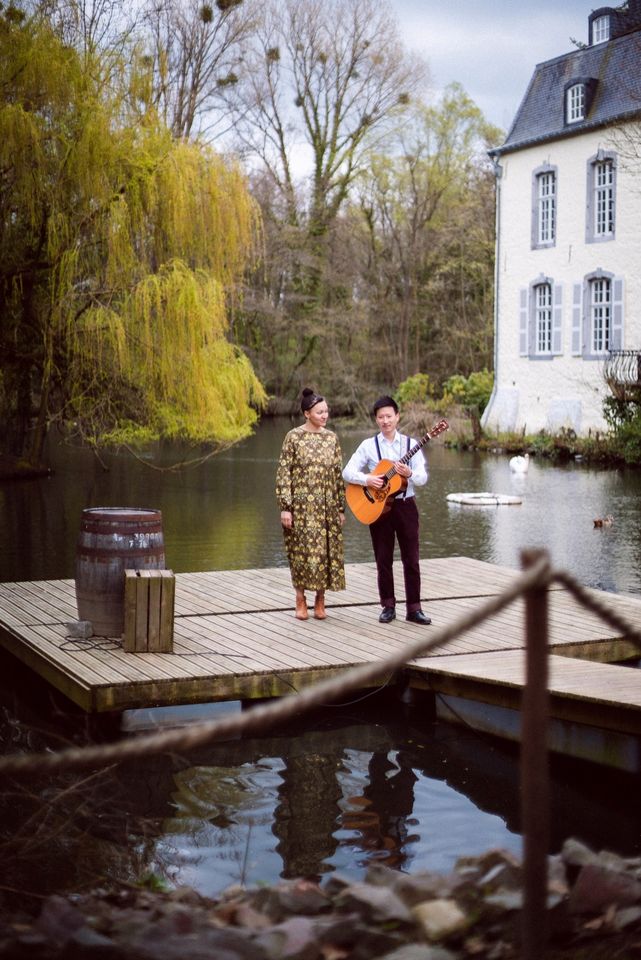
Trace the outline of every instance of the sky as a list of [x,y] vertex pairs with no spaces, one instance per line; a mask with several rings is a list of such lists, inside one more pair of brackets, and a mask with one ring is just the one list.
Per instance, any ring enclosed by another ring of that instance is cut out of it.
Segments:
[[572,40],[587,43],[589,14],[601,4],[594,0],[464,0],[389,0],[397,19],[402,39],[408,48],[421,54],[428,60],[435,92],[457,80],[490,122],[507,132],[524,95],[536,64],[575,50]]

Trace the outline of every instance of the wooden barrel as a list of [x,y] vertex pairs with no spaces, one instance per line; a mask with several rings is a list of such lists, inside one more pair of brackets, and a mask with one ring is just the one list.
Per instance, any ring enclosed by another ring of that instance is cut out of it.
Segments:
[[77,546],[75,587],[79,620],[91,620],[94,635],[120,637],[124,629],[124,569],[165,569],[165,559],[161,511],[148,509],[99,507],[83,509]]

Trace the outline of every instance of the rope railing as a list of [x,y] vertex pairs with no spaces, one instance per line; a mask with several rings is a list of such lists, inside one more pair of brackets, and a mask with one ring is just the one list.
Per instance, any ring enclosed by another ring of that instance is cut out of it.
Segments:
[[0,757],[0,774],[21,777],[92,768],[167,752],[191,751],[213,742],[245,734],[258,734],[265,729],[317,708],[352,691],[365,688],[410,662],[440,648],[503,609],[535,587],[546,587],[555,580],[568,588],[579,601],[641,647],[641,632],[608,606],[593,596],[569,574],[552,569],[547,555],[543,554],[506,589],[480,604],[475,610],[461,616],[451,624],[407,644],[383,659],[348,669],[342,674],[271,703],[258,705],[240,714],[201,723],[195,723],[189,727],[142,735],[133,740],[34,754],[13,754]]
[[502,610],[521,597],[525,600],[526,674],[522,703],[521,774],[522,830],[524,845],[524,894],[522,960],[543,960],[546,948],[546,909],[549,800],[549,779],[547,764],[548,683],[547,679],[549,586],[556,582],[566,588],[580,604],[594,613],[641,649],[641,631],[566,572],[553,569],[546,551],[534,550],[522,553],[523,572],[503,591],[481,603],[475,610],[461,616],[451,624],[407,644],[383,659],[349,669],[340,675],[268,704],[261,704],[243,713],[179,729],[144,735],[126,741],[38,754],[9,755],[0,758],[0,775],[22,778],[67,771],[101,767],[168,752],[187,752],[214,742],[244,734],[260,734],[269,728],[338,699],[355,690],[366,688],[409,663],[440,648]]
[[25,755],[10,755],[0,758],[0,775],[26,776],[97,767],[167,752],[189,751],[219,740],[246,734],[257,734],[267,728],[319,707],[354,690],[362,689],[413,660],[445,645],[456,636],[467,631],[507,606],[536,583],[545,584],[549,581],[549,563],[546,559],[519,576],[510,587],[481,604],[476,610],[462,616],[449,625],[407,644],[383,659],[351,668],[339,676],[318,683],[296,694],[289,695],[272,703],[255,706],[243,713],[178,729],[143,735],[128,741],[67,749],[62,751]]

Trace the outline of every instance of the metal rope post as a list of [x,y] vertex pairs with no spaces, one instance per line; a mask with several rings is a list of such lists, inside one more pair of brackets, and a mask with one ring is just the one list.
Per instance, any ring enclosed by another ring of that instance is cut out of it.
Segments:
[[[524,891],[522,941],[522,960],[540,960],[544,957],[547,939],[547,863],[549,836],[549,784],[547,732],[549,714],[548,693],[548,579],[525,590],[526,671],[521,714],[521,761],[520,768],[522,829],[524,848]],[[542,550],[522,551],[521,560],[524,571],[545,559],[549,561],[548,553]]]

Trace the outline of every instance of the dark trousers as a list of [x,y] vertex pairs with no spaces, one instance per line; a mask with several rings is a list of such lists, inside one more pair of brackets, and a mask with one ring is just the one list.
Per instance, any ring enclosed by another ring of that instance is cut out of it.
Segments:
[[419,520],[418,511],[414,496],[407,499],[394,499],[390,510],[369,526],[376,563],[379,595],[382,606],[394,607],[396,603],[394,589],[393,562],[395,539],[398,541],[403,569],[407,609],[408,613],[420,609]]

